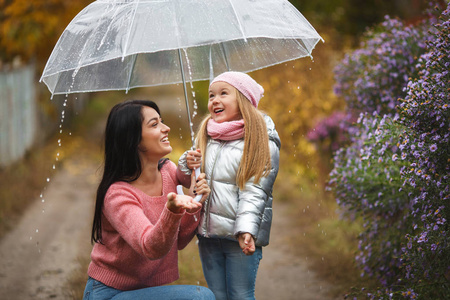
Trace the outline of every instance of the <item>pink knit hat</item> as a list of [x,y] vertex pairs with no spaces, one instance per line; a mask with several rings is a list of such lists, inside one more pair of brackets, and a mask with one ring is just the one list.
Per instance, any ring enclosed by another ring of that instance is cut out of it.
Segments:
[[225,72],[219,75],[211,81],[210,86],[216,82],[225,82],[231,85],[243,94],[252,104],[256,109],[260,100],[263,95],[264,91],[263,87],[259,84],[247,74],[241,72],[237,72],[229,71],[230,72]]

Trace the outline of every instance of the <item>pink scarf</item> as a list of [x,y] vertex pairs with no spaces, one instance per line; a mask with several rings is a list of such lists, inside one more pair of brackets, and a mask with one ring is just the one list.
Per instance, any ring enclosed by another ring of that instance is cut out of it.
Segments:
[[207,125],[207,129],[208,135],[212,138],[216,140],[222,140],[229,141],[239,139],[244,136],[244,121],[243,119],[236,121],[218,123],[210,118]]

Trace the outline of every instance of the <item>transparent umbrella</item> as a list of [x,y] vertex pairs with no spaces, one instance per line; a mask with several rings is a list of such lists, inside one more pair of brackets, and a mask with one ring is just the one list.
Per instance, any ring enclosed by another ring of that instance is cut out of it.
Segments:
[[210,79],[227,70],[248,72],[302,57],[309,56],[317,43],[323,39],[297,9],[286,0],[99,0],[90,4],[75,17],[63,32],[48,60],[40,80],[46,84],[52,94],[61,94],[113,90],[128,90],[132,88],[183,83],[187,111],[191,133],[192,145],[194,140],[186,86],[186,81],[190,82]]
[[80,12],[66,28],[55,46],[43,72],[41,79],[48,87],[52,95],[109,90],[128,90],[132,88],[182,83],[209,79],[227,70],[249,72],[283,62],[311,55],[312,50],[321,38],[317,32],[295,7],[285,0],[111,0],[99,0],[92,3]]

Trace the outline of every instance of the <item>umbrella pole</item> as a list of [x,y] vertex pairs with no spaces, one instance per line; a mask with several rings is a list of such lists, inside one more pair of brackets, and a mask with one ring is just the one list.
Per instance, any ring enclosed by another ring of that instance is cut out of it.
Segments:
[[[181,51],[182,50],[178,49],[178,53],[181,70],[182,79],[183,83],[183,87],[185,96],[185,100],[188,117],[191,134],[192,150],[195,150],[194,135],[192,127],[193,127],[193,122],[192,124],[189,106],[187,93],[186,82],[184,73],[184,69],[182,60]],[[178,185],[177,188],[177,194],[182,195],[184,195],[182,185]],[[198,178],[200,174],[200,167],[199,167],[194,170],[195,174],[195,177]],[[194,201],[199,202],[203,196],[199,194],[194,197]]]
[[182,58],[180,49],[178,49],[178,53],[181,71],[182,80],[183,82],[183,86],[185,98],[186,109],[187,111],[189,124],[191,132],[191,135],[192,149],[195,149],[195,145],[194,141],[193,130],[192,128],[193,124],[191,120],[190,108],[189,107],[187,91],[186,84],[185,76]]

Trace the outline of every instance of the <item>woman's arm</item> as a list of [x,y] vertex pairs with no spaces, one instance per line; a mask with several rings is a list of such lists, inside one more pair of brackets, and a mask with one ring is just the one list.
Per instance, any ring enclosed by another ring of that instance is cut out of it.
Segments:
[[[201,208],[197,212],[190,212],[186,213],[182,220],[180,228],[179,236],[178,241],[178,249],[180,250],[186,247],[196,233],[196,229],[200,221]],[[190,190],[191,196],[202,195],[202,197],[199,203],[203,204],[206,199],[210,193],[210,189],[207,183],[205,174],[201,173],[199,177],[196,179],[194,174],[191,175],[191,184],[192,188]]]

